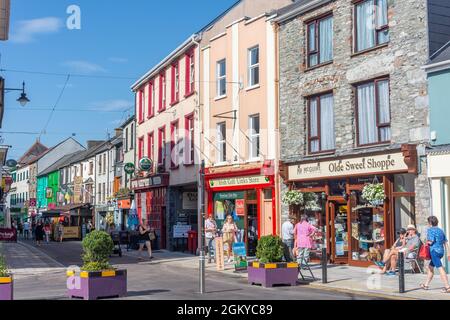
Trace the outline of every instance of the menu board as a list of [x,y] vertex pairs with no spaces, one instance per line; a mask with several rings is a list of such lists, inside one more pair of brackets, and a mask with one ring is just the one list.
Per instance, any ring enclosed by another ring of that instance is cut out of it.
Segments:
[[215,247],[216,263],[216,267],[218,271],[224,271],[225,267],[224,266],[225,262],[224,261],[224,247],[223,238],[221,237],[216,237],[215,240],[216,249]]

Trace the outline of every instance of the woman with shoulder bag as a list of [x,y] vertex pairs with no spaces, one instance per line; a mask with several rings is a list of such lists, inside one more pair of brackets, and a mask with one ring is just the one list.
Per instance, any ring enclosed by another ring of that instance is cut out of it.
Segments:
[[[139,260],[144,260],[141,256],[141,255],[144,245],[146,245],[148,252],[150,261],[151,260],[153,259],[152,253],[151,242],[151,237],[152,233],[147,223],[146,219],[142,219],[142,221],[139,226]],[[154,237],[154,232],[153,235]]]
[[441,259],[445,256],[445,249],[447,252],[448,257],[450,260],[450,253],[447,239],[443,230],[438,227],[438,219],[434,216],[428,217],[429,228],[427,232],[427,244],[429,247],[431,261],[430,262],[427,271],[427,281],[419,286],[425,290],[429,290],[429,285],[432,280],[434,276],[434,268],[438,269],[441,279],[445,286],[442,292],[445,293],[450,293],[450,287],[447,275],[442,263]]

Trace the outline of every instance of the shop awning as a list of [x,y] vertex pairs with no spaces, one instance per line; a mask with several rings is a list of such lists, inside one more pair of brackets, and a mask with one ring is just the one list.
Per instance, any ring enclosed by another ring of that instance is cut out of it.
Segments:
[[54,210],[50,210],[50,211],[43,212],[42,214],[42,218],[57,218],[61,216],[61,212],[59,211]]

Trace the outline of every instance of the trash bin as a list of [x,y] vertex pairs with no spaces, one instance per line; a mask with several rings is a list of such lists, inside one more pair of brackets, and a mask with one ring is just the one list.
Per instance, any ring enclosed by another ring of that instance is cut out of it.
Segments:
[[192,230],[188,232],[188,251],[193,254],[196,254],[198,245],[197,242],[198,233],[196,231],[192,231]]

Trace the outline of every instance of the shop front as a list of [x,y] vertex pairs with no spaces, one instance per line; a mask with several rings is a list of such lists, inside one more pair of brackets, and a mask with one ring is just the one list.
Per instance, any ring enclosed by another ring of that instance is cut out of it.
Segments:
[[[335,159],[287,165],[288,185],[291,190],[298,190],[313,195],[313,204],[293,212],[299,215],[305,214],[309,217],[309,221],[319,230],[315,237],[316,244],[315,249],[317,254],[323,246],[326,246],[331,262],[361,266],[369,266],[375,261],[381,260],[383,250],[392,246],[401,227],[405,228],[409,224],[416,224],[415,209],[415,183],[417,175],[417,154],[414,146],[407,145],[400,150],[361,156],[345,157]],[[363,191],[368,190],[367,186],[378,186],[384,193],[384,201],[367,201],[368,195],[363,196]]]
[[167,197],[167,191],[169,183],[169,174],[157,174],[149,177],[134,179],[131,183],[135,196],[136,205],[138,216],[140,221],[145,217],[149,223],[150,227],[154,229],[156,234],[156,239],[152,245],[154,249],[167,249],[167,227],[166,223]]
[[124,198],[122,199],[118,199],[117,202],[119,212],[119,216],[118,225],[121,231],[124,231],[129,229],[128,220],[130,214],[132,198]]
[[273,171],[269,168],[258,167],[253,169],[241,170],[229,170],[223,171],[213,168],[208,168],[205,175],[208,206],[208,213],[213,213],[220,231],[228,215],[232,215],[239,230],[236,241],[246,243],[247,256],[255,256],[258,239],[262,236],[276,234],[276,227],[275,185]]

